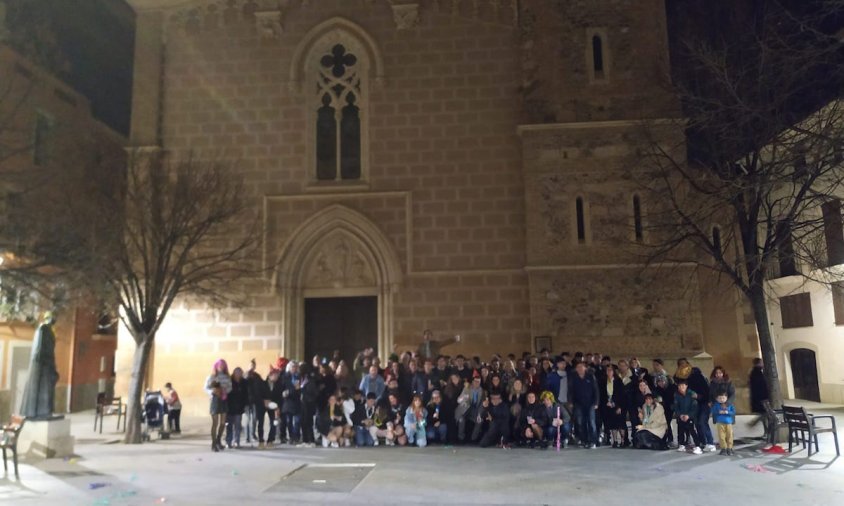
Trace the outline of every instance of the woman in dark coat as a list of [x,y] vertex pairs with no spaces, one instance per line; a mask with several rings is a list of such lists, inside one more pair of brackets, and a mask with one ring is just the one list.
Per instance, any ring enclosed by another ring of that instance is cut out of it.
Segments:
[[600,405],[606,442],[612,441],[612,448],[618,448],[623,445],[626,426],[625,416],[630,400],[627,395],[622,380],[616,376],[614,366],[608,365],[605,369],[605,379],[599,382]]
[[231,379],[232,389],[227,398],[226,439],[226,445],[230,450],[232,447],[239,448],[242,429],[242,418],[249,399],[249,388],[247,380],[244,377],[243,371],[240,367],[236,367],[232,373]]

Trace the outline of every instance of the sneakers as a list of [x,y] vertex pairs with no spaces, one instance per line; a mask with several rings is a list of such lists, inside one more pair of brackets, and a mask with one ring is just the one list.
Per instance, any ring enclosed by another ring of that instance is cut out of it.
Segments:
[[716,450],[716,449],[715,445],[711,444],[707,444],[704,449],[707,452],[715,452]]
[[329,446],[329,442],[327,438],[322,438],[322,447],[324,448],[328,448]]
[[592,450],[597,449],[597,445],[593,443],[594,444],[589,445],[589,447],[588,448]]
[[681,445],[677,447],[677,451],[680,452],[687,452],[687,448],[684,446]]
[[703,450],[700,447],[696,446],[695,446],[692,451],[692,453],[696,455],[700,455],[703,454]]
[[379,443],[378,438],[374,438],[373,441],[373,445],[371,446],[375,447],[379,446]]
[[351,445],[351,440],[347,439],[346,439],[344,443],[344,447],[350,447]]
[[259,450],[263,450],[266,449],[266,444],[263,442],[259,442],[258,448]]
[[719,453],[720,456],[727,456],[729,455],[729,451],[726,449],[721,449]]
[[331,442],[330,446],[332,447],[330,448],[339,448],[339,444],[335,441],[336,442]]

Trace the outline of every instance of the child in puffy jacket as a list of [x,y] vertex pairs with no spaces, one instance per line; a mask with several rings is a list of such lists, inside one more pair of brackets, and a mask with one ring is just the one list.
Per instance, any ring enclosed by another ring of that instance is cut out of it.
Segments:
[[733,448],[734,443],[733,434],[733,426],[735,423],[735,406],[729,402],[727,393],[719,393],[715,400],[716,400],[711,409],[712,418],[716,425],[721,449],[719,454],[729,456],[734,455]]

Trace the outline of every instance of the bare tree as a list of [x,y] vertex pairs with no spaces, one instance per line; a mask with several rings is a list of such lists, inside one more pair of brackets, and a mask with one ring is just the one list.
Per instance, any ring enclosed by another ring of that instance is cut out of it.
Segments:
[[156,155],[133,154],[130,159],[123,199],[114,199],[122,212],[115,211],[105,228],[121,238],[103,249],[106,255],[96,255],[83,271],[98,283],[94,288],[106,288],[106,294],[118,302],[121,318],[136,343],[127,403],[129,425],[124,442],[137,443],[141,441],[139,409],[150,352],[157,332],[177,297],[188,297],[218,306],[236,302],[239,278],[255,274],[257,239],[250,202],[239,179],[233,176],[233,164],[221,162],[204,162],[192,157],[170,163]]
[[126,164],[110,160],[107,171],[96,165],[84,171],[78,164],[74,175],[65,177],[48,198],[52,205],[39,207],[46,194],[27,202],[29,233],[29,257],[51,267],[48,277],[38,280],[53,286],[60,284],[74,297],[94,298],[119,309],[119,316],[135,343],[128,398],[126,443],[141,443],[140,409],[151,350],[157,333],[175,301],[182,300],[216,306],[227,306],[239,303],[245,295],[245,285],[260,274],[256,213],[232,162],[191,157],[172,159],[157,152],[131,152]]
[[676,144],[666,140],[665,126],[646,125],[649,182],[655,204],[647,215],[654,239],[648,253],[653,261],[692,262],[720,273],[744,294],[752,307],[773,405],[782,404],[775,351],[766,306],[766,280],[783,275],[811,275],[826,266],[812,246],[823,223],[816,208],[839,195],[844,175],[841,163],[844,146],[844,105],[837,101],[842,81],[842,45],[835,33],[841,22],[841,1],[809,1],[797,7],[775,0],[767,2],[703,2],[700,12],[684,12],[689,24],[680,28],[674,56],[674,82],[686,118],[667,128],[686,133]]

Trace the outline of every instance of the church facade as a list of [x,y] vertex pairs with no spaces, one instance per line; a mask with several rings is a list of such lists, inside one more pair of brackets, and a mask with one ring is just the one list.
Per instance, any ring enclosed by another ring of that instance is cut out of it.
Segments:
[[[664,2],[659,0],[540,1],[494,0],[217,0],[205,1],[131,0],[137,19],[131,142],[135,148],[162,150],[173,157],[189,153],[228,157],[242,174],[263,221],[261,262],[270,273],[252,288],[247,308],[213,311],[183,305],[173,309],[157,337],[149,380],[154,387],[171,380],[184,398],[202,398],[201,384],[216,357],[242,366],[255,356],[261,370],[279,355],[300,359],[338,349],[348,360],[356,349],[373,346],[381,357],[418,346],[423,329],[433,329],[436,339],[461,334],[462,340],[445,351],[483,356],[541,348],[666,359],[699,356],[702,365],[718,362],[741,377],[758,348],[752,319],[734,293],[691,264],[647,268],[637,250],[649,240],[645,219],[649,196],[641,192],[637,143],[641,119],[655,125],[681,115],[668,83],[668,53]],[[117,379],[128,378],[132,341],[120,336]],[[677,146],[683,135],[666,127],[658,133]]]

